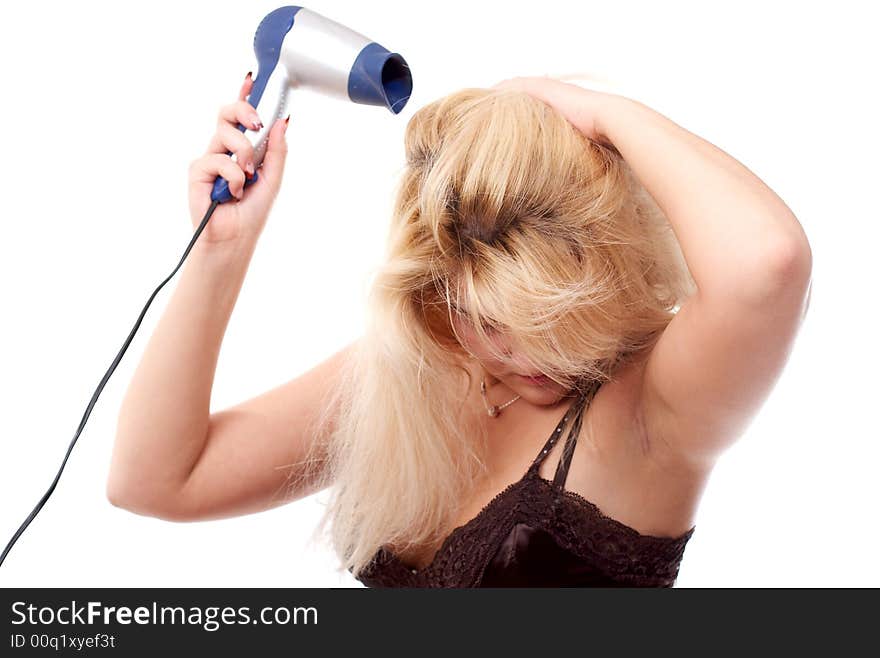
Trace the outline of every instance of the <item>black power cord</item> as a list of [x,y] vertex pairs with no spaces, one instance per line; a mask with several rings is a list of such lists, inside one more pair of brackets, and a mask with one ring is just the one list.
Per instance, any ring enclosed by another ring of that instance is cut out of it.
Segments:
[[72,450],[89,417],[98,397],[130,344],[155,296],[176,273],[183,263],[218,205],[219,201],[212,201],[201,223],[195,232],[180,261],[172,272],[153,292],[143,309],[128,337],[95,391],[87,408],[65,456],[60,469],[50,487],[24,522],[15,533],[0,556],[0,565],[1,567],[7,555],[17,540],[42,508],[54,490],[58,482]]

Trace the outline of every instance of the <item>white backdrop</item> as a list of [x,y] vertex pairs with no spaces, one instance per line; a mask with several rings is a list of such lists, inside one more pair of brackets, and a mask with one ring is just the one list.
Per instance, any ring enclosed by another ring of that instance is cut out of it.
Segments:
[[[515,75],[591,73],[607,79],[612,90],[638,98],[747,164],[789,204],[807,231],[814,261],[811,309],[785,371],[765,406],[738,443],[726,453],[708,483],[677,586],[880,586],[877,467],[880,450],[874,369],[878,366],[876,293],[878,136],[874,34],[863,3],[741,2],[731,5],[696,2],[444,2],[317,0],[307,6],[404,55],[414,75],[413,97],[400,115],[306,93],[293,96],[285,182],[255,255],[225,337],[213,389],[212,412],[234,404],[303,373],[360,334],[367,275],[381,256],[407,121],[419,107],[460,87],[486,86]],[[281,3],[209,1],[164,3],[98,2],[5,3],[0,11],[0,114],[5,128],[0,169],[2,195],[0,371],[3,428],[0,432],[0,549],[6,543],[50,485],[95,389],[154,288],[173,270],[193,234],[187,208],[187,166],[207,146],[219,107],[235,100],[245,72],[256,69],[251,42],[262,17]],[[170,523],[113,508],[104,494],[118,408],[142,351],[176,283],[176,276],[158,295],[76,444],[55,492],[0,567],[0,586],[362,586],[347,573],[337,576],[329,547],[306,543],[322,509],[323,493],[265,513],[212,522]]]

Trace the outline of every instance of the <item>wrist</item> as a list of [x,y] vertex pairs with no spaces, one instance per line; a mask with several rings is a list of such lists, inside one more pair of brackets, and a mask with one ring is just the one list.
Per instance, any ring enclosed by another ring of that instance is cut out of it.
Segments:
[[598,140],[605,144],[613,146],[616,134],[617,125],[624,116],[636,106],[638,102],[628,97],[617,94],[605,94],[596,113],[595,126]]
[[232,239],[220,241],[202,241],[203,235],[200,235],[187,256],[186,263],[198,263],[198,267],[210,270],[227,270],[236,264],[249,262],[253,254],[257,241],[257,237],[248,237],[242,236]]
[[620,111],[620,106],[627,100],[623,97],[615,94],[605,94],[597,110],[594,122],[597,140],[606,144],[613,144],[609,125],[614,116]]
[[567,84],[560,91],[559,97],[554,100],[556,105],[576,128],[592,141],[607,145],[611,142],[606,133],[605,123],[608,116],[614,114],[619,103],[626,100],[624,97],[571,84]]

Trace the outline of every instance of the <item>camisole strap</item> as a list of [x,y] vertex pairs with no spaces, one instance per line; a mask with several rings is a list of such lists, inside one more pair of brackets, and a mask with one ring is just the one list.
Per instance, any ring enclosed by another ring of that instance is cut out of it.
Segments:
[[569,419],[573,417],[577,412],[579,405],[585,400],[582,394],[574,400],[569,406],[568,410],[549,437],[545,443],[542,449],[535,458],[528,470],[530,472],[537,470],[546,456],[552,449],[558,439],[561,435]]
[[587,392],[584,393],[578,401],[578,406],[564,445],[562,454],[557,465],[553,481],[553,487],[557,492],[561,492],[564,488],[569,468],[582,423],[585,412],[596,393],[601,386],[601,382],[597,381],[592,384]]

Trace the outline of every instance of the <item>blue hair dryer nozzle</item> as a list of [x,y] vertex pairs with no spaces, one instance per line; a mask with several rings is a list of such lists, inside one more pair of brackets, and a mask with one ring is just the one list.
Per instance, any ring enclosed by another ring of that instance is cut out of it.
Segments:
[[[392,52],[361,34],[303,7],[286,5],[271,12],[262,21],[255,34],[254,49],[258,64],[258,71],[247,100],[254,107],[260,109],[265,121],[264,127],[254,132],[239,123],[238,127],[253,144],[255,167],[259,167],[265,155],[269,131],[275,120],[286,115],[290,90],[301,87],[360,104],[383,106],[396,115],[403,109],[411,94],[412,80],[409,67],[402,56]],[[219,176],[215,181],[211,196],[212,201],[223,203],[233,198],[225,179]],[[257,170],[251,179],[246,179],[245,187],[259,179]]]

